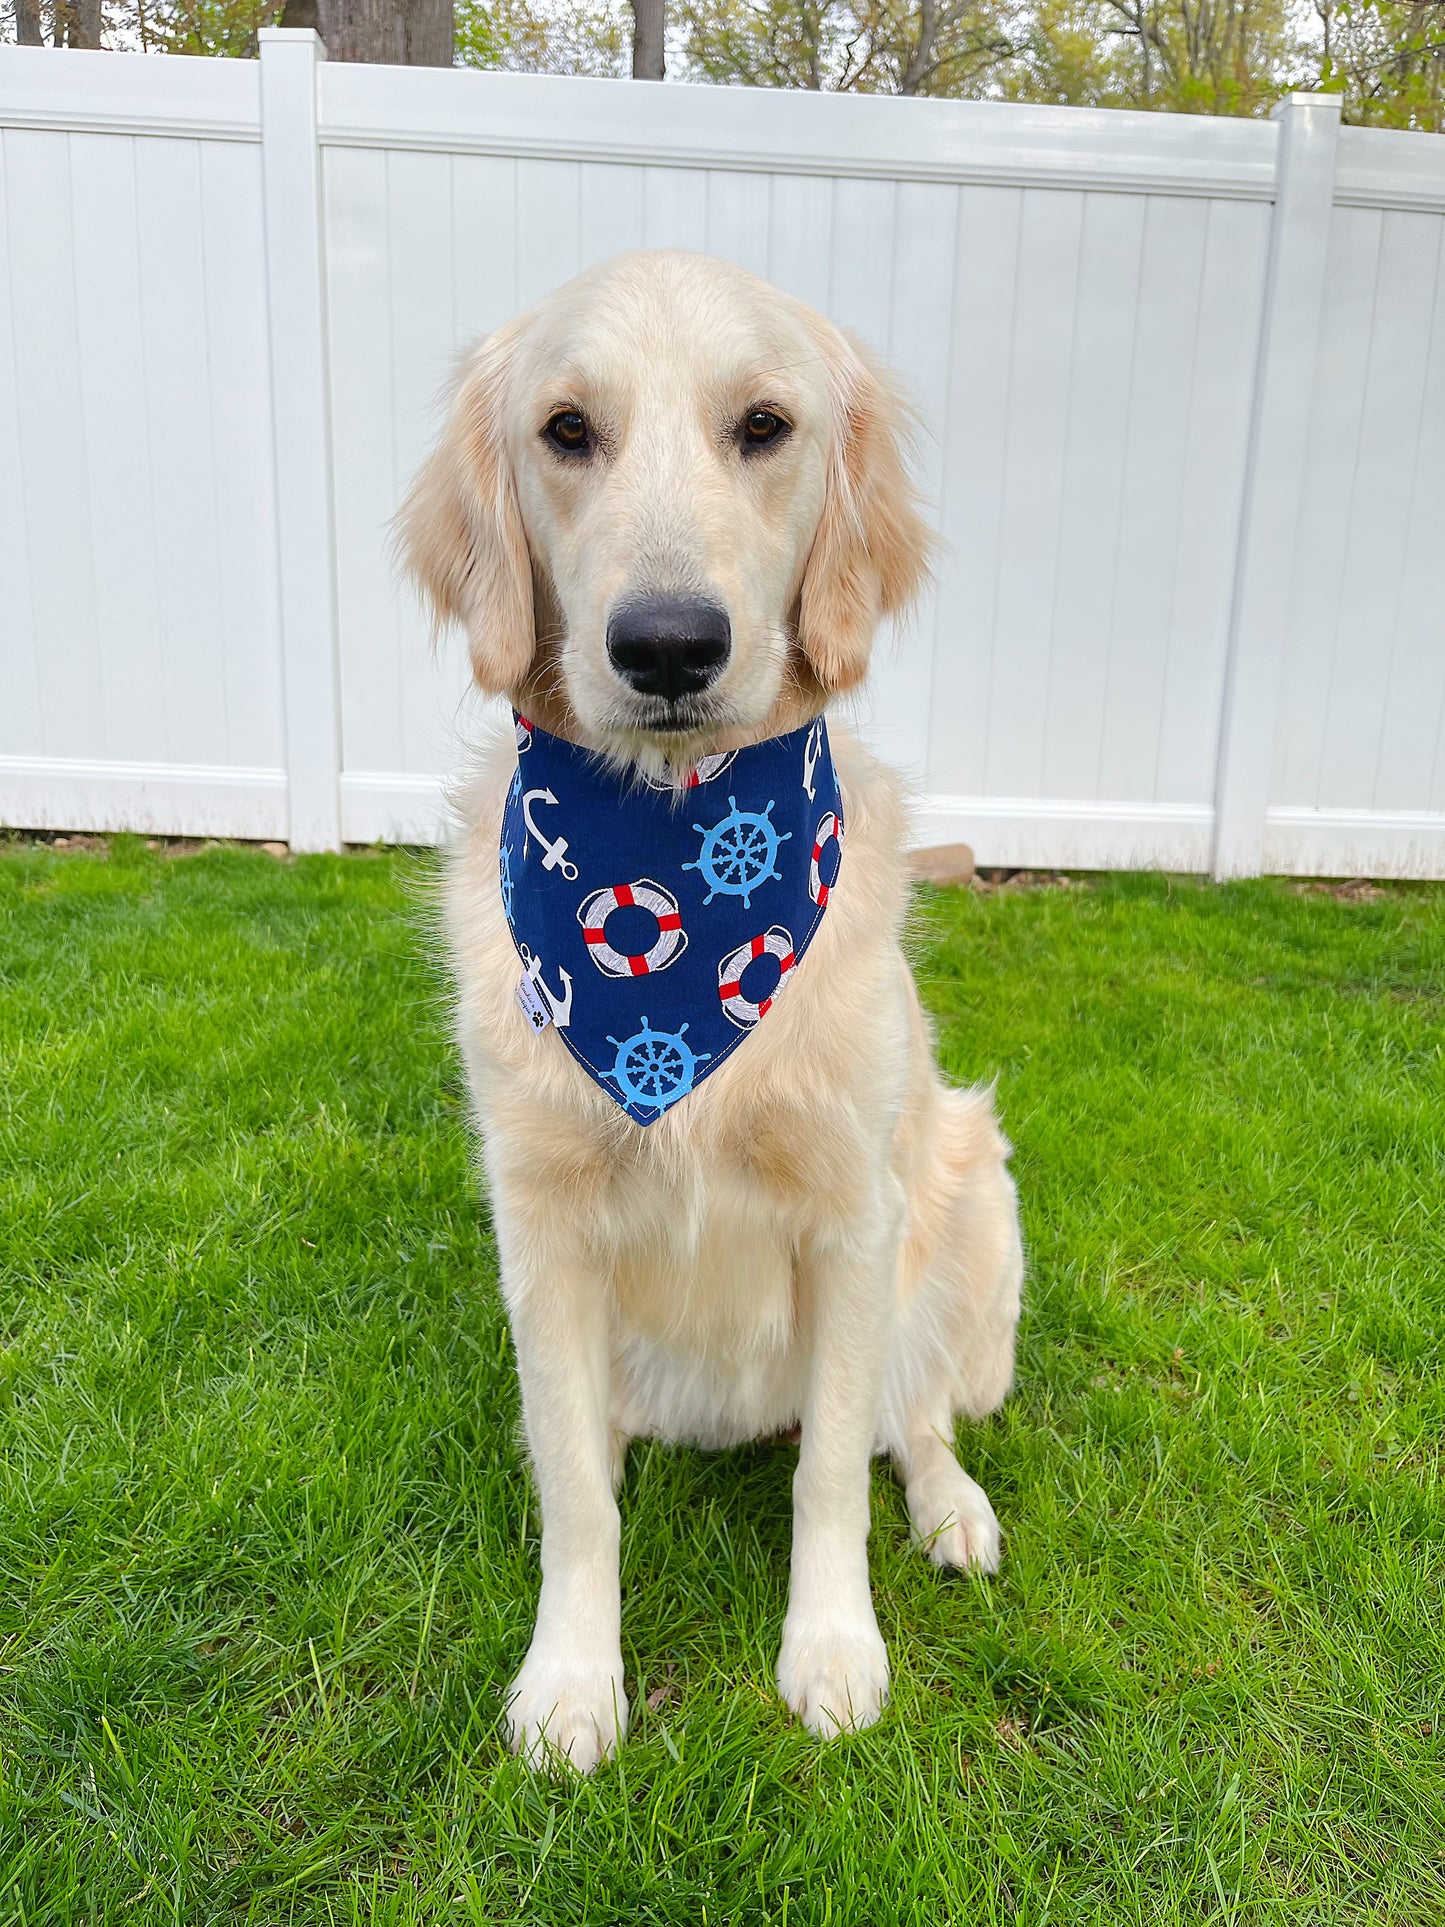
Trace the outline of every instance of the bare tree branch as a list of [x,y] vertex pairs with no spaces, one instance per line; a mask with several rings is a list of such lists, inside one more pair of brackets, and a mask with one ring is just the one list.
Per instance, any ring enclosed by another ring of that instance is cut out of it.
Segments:
[[936,0],[920,0],[918,36],[903,72],[900,83],[900,92],[907,97],[916,94],[929,69],[938,28],[938,14]]

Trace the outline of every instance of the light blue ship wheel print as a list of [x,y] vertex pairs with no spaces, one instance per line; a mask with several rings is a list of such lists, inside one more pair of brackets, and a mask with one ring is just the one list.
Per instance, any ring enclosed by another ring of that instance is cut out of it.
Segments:
[[499,880],[504,909],[509,919],[511,918],[515,886],[511,864],[512,853],[510,845],[503,841],[499,850]]
[[750,908],[750,893],[769,879],[782,879],[774,864],[781,841],[790,840],[791,832],[777,833],[770,819],[774,803],[771,799],[762,813],[739,811],[734,797],[729,797],[730,813],[711,829],[695,823],[692,828],[704,838],[698,861],[681,866],[699,871],[709,887],[708,904],[719,894],[742,897],[745,908]]
[[626,1103],[636,1107],[660,1109],[686,1095],[692,1088],[697,1064],[708,1061],[711,1053],[694,1053],[683,1038],[689,1024],[683,1023],[677,1034],[652,1030],[644,1016],[641,1030],[620,1043],[610,1035],[608,1041],[616,1047],[617,1055],[610,1077],[616,1082]]

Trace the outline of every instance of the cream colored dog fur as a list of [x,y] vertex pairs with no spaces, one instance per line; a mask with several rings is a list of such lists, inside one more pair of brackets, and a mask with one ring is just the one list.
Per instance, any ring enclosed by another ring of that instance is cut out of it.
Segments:
[[[507,1699],[511,1743],[530,1758],[589,1770],[625,1736],[628,1713],[620,1639],[618,1496],[629,1439],[641,1436],[720,1447],[800,1426],[790,1591],[776,1675],[782,1698],[817,1733],[870,1724],[887,1700],[888,1664],[871,1601],[867,1559],[871,1454],[891,1454],[918,1540],[938,1565],[995,1569],[1000,1532],[988,1499],[953,1456],[954,1421],[993,1411],[1010,1388],[1022,1269],[1015,1195],[989,1094],[944,1085],[900,940],[907,895],[904,809],[895,778],[834,721],[848,843],[829,909],[791,987],[755,1034],[687,1099],[643,1130],[581,1072],[554,1032],[535,1035],[513,999],[520,969],[499,898],[497,852],[502,803],[515,763],[510,731],[491,745],[464,797],[446,894],[461,1043],[479,1124],[542,1518],[542,1584],[533,1641]],[[825,319],[746,272],[703,256],[663,252],[626,255],[582,275],[485,340],[466,363],[442,439],[417,478],[399,521],[404,554],[440,620],[465,625],[477,681],[550,731],[655,772],[798,727],[865,676],[877,620],[905,608],[925,572],[928,542],[899,454],[900,408],[887,376]],[[628,595],[703,591],[728,611],[732,648],[717,680],[663,728],[608,658],[608,617]],[[581,455],[559,451],[557,421],[587,438]]]

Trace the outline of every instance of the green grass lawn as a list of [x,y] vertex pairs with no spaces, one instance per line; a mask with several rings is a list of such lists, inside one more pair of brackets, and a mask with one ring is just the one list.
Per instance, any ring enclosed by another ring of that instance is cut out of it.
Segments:
[[499,1694],[525,1651],[537,1582],[537,1516],[517,1442],[517,1396],[429,930],[429,864],[406,853],[287,861],[227,848],[179,858],[118,838],[107,856],[8,847],[0,863],[0,1927],[105,1923],[853,1923],[1445,1922],[1445,1386],[1445,887],[1365,893],[1113,877],[1075,888],[932,894],[921,906],[918,971],[954,1077],[999,1079],[1031,1253],[1016,1395],[963,1449],[1004,1522],[1005,1566],[995,1581],[948,1580],[909,1550],[901,1495],[878,1468],[871,1557],[894,1694],[878,1728],[822,1748],[788,1721],[770,1682],[785,1604],[792,1452],[782,1444],[718,1455],[640,1446],[623,1501],[624,1639],[635,1724],[622,1758],[589,1783],[536,1781],[504,1753]]

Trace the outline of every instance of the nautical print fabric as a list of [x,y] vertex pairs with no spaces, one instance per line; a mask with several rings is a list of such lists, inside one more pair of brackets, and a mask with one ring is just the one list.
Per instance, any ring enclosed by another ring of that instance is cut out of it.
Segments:
[[843,836],[842,803],[823,718],[796,732],[704,761],[673,786],[607,767],[597,756],[517,718],[518,770],[507,797],[499,853],[501,897],[524,970],[517,998],[537,1029],[552,1021],[580,1066],[640,1125],[651,1124],[744,1043],[789,984],[826,910],[840,864]]

